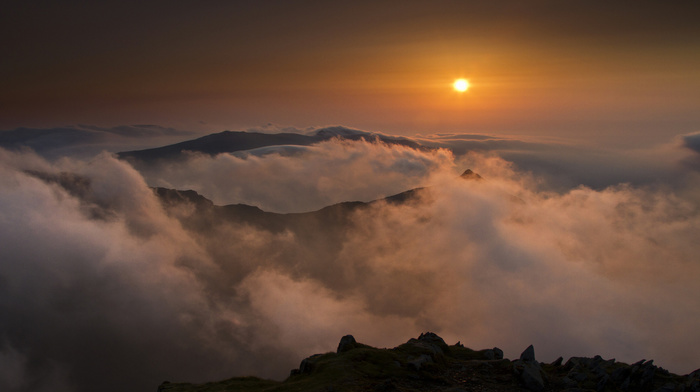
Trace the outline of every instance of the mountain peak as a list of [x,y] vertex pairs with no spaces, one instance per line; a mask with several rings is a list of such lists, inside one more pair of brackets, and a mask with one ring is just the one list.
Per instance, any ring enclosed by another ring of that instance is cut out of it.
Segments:
[[478,174],[472,171],[471,169],[467,169],[462,173],[460,177],[464,179],[473,180],[482,180],[483,178]]

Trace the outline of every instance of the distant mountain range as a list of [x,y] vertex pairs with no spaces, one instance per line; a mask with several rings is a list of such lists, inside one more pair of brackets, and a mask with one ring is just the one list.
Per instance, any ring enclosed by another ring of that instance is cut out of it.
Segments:
[[387,144],[408,146],[414,148],[422,148],[420,144],[408,139],[367,132],[341,127],[327,127],[308,134],[288,133],[280,133],[274,134],[237,131],[226,131],[209,135],[195,139],[161,147],[142,150],[121,152],[117,155],[123,159],[147,162],[159,160],[166,160],[177,159],[185,152],[193,152],[211,155],[261,149],[269,147],[294,146],[308,146],[335,138],[350,140],[380,141]]

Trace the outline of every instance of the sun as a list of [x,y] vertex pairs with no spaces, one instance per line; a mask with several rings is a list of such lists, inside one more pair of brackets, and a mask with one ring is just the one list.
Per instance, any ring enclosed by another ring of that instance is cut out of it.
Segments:
[[470,86],[468,80],[464,79],[458,79],[453,83],[453,87],[456,91],[461,92],[465,92],[469,87]]

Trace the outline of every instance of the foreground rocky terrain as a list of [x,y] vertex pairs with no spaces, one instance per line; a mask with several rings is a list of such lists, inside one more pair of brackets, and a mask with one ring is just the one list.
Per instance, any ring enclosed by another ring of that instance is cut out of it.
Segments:
[[356,342],[351,335],[343,336],[335,353],[315,354],[301,361],[299,368],[291,370],[289,378],[281,382],[250,377],[238,377],[218,382],[198,384],[164,382],[158,388],[158,392],[271,391],[446,391],[454,392],[467,391],[630,391],[700,392],[700,369],[684,376],[676,375],[654,364],[652,360],[644,360],[631,364],[617,362],[613,359],[573,357],[564,362],[562,357],[549,364],[536,361],[534,346],[529,346],[517,360],[505,359],[499,348],[472,350],[459,343],[449,346],[438,335],[428,332],[397,347],[390,349],[378,349]]

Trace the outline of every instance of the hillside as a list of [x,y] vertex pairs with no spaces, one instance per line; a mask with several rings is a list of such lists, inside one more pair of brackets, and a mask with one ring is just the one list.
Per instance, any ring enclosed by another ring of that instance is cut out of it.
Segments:
[[311,134],[283,133],[272,134],[253,132],[238,132],[226,131],[208,135],[195,139],[156,148],[122,152],[117,155],[121,158],[134,162],[148,162],[179,159],[184,152],[195,152],[213,156],[222,153],[231,153],[241,151],[248,151],[266,147],[283,146],[307,146],[336,138],[352,140],[380,141],[387,144],[409,146],[415,148],[420,148],[420,144],[404,138],[395,137],[355,130],[342,127],[331,127],[318,130]]
[[280,382],[252,377],[238,377],[218,382],[198,384],[164,382],[158,388],[158,392],[183,392],[266,391],[272,392],[311,391],[454,391],[621,391],[700,392],[700,369],[684,376],[675,375],[649,361],[642,360],[630,365],[613,359],[573,357],[565,362],[560,358],[549,364],[536,361],[534,347],[529,345],[517,360],[505,359],[499,348],[476,350],[469,349],[458,342],[449,346],[437,334],[427,332],[397,347],[389,349],[374,348],[357,342],[350,334],[342,338],[336,352],[313,355],[301,361],[298,369],[293,369],[287,379]]

